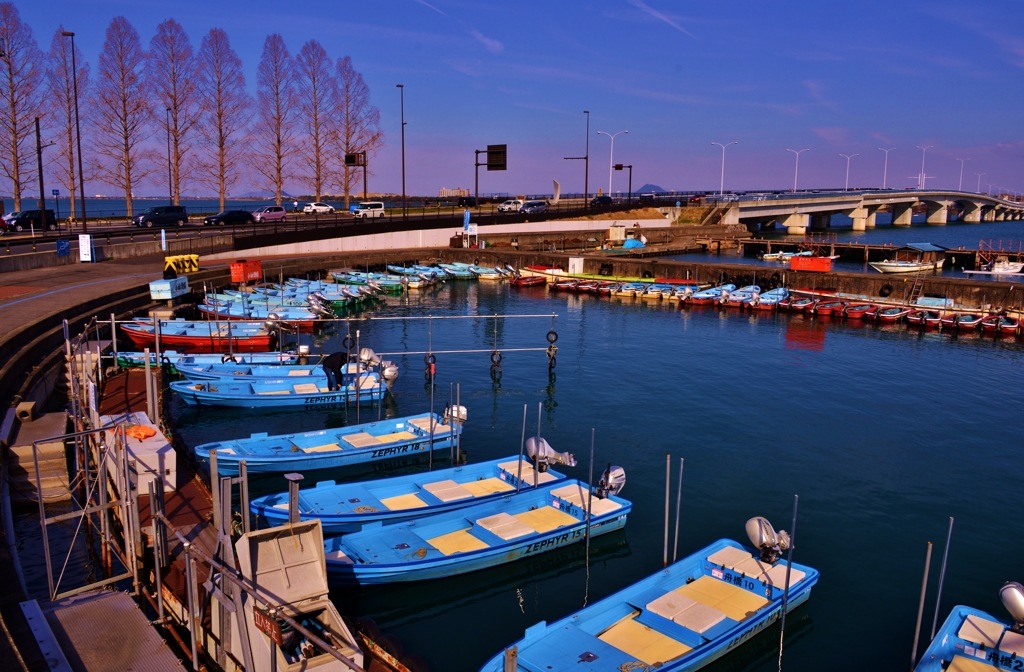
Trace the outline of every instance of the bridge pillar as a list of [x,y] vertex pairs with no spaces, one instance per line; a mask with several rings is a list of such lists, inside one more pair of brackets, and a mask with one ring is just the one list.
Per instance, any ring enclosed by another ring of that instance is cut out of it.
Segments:
[[960,202],[963,209],[961,219],[963,222],[972,223],[977,223],[981,222],[983,209],[981,204],[976,202],[970,201],[972,202]]
[[794,213],[782,219],[779,223],[787,228],[787,233],[791,235],[804,235],[809,225],[810,215],[801,213]]
[[948,209],[949,203],[945,201],[925,201],[927,209],[926,222],[931,225],[946,225],[948,218]]
[[726,211],[720,223],[723,225],[729,225],[740,224],[740,210],[738,204],[732,204]]
[[875,215],[879,206],[862,206],[846,213],[853,221],[853,231],[863,231],[867,228],[875,228]]
[[832,213],[826,212],[819,212],[811,214],[811,219],[810,228],[813,230],[825,230],[830,227],[831,217]]
[[894,203],[892,206],[892,224],[895,226],[909,227],[912,223],[912,203]]
[[991,222],[995,222],[996,209],[992,207],[985,207],[983,212],[982,221]]
[[1005,210],[1001,209],[996,209],[995,212],[994,221],[1005,221],[1006,214]]

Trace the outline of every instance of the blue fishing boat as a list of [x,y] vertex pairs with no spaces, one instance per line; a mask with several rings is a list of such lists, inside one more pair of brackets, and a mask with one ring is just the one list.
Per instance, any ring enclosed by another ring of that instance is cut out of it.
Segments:
[[300,433],[269,436],[265,433],[256,433],[247,438],[203,444],[195,447],[196,459],[209,460],[210,451],[217,450],[218,472],[224,475],[238,475],[240,461],[245,460],[248,473],[279,473],[351,466],[404,456],[426,453],[430,450],[431,424],[433,417],[433,446],[435,451],[450,449],[461,430],[460,423],[448,424],[442,416],[428,413],[343,427]]
[[[393,524],[495,500],[515,493],[518,485],[522,491],[532,490],[535,474],[541,486],[566,480],[565,474],[549,469],[543,472],[535,471],[530,462],[512,456],[487,462],[377,480],[337,484],[333,481],[319,482],[316,487],[300,490],[298,505],[301,520],[321,519],[325,536],[359,531],[364,525],[376,522]],[[282,525],[288,522],[288,492],[263,496],[251,501],[250,506],[253,513],[264,518],[271,525]]]
[[[598,602],[553,623],[540,622],[526,630],[525,637],[485,663],[480,672],[501,672],[508,669],[560,672],[619,672],[623,670],[673,672],[696,670],[736,649],[780,617],[787,573],[789,577],[787,612],[806,601],[819,576],[817,570],[794,563],[791,569],[773,553],[757,555],[733,540],[722,539],[646,578]],[[765,520],[758,517],[747,523],[748,533],[753,522]]]
[[[229,361],[239,364],[258,365],[294,365],[299,363],[300,354],[292,352],[216,353],[198,354],[187,354],[178,352],[174,350],[161,351],[161,359],[171,366],[172,371],[178,372],[180,367],[203,367],[215,364],[222,364]],[[144,367],[146,357],[144,352],[118,352],[118,366],[125,368],[133,368]],[[149,352],[150,366],[157,366],[156,352]],[[320,359],[318,354],[314,359]]]
[[476,276],[467,266],[455,264],[445,264],[443,263],[438,265],[450,278],[464,280],[475,280]]
[[700,291],[694,293],[686,299],[680,299],[696,305],[704,305],[712,303],[720,299],[722,294],[734,291],[736,288],[735,284],[728,283]]
[[245,293],[234,290],[228,290],[222,293],[209,293],[205,295],[205,302],[211,305],[231,305],[240,304],[267,308],[294,307],[300,308],[309,306],[308,300],[304,297],[273,296],[269,294]]
[[777,288],[768,291],[762,294],[755,294],[751,296],[747,304],[751,309],[766,310],[770,310],[776,308],[779,302],[791,296],[789,292],[786,288]]
[[591,499],[587,484],[574,480],[553,483],[488,502],[395,525],[372,524],[355,533],[329,539],[324,544],[329,579],[338,584],[378,584],[415,581],[455,575],[499,565],[585,540],[587,528],[587,507],[590,502],[590,535],[596,536],[623,528],[633,504],[611,493],[620,488],[608,474],[621,474],[621,468],[608,471]]
[[915,668],[913,672],[986,672],[999,669],[1008,670],[1024,669],[1024,619],[1024,587],[1020,583],[1009,582],[1000,589],[1000,598],[1014,620],[1010,625],[983,611],[965,606],[954,607]]
[[381,400],[387,390],[377,373],[366,373],[359,376],[358,387],[355,375],[343,375],[341,390],[328,391],[326,378],[315,377],[300,382],[296,379],[256,379],[249,381],[216,380],[171,382],[170,386],[189,406],[220,406],[250,408],[263,408],[327,406],[363,404]]

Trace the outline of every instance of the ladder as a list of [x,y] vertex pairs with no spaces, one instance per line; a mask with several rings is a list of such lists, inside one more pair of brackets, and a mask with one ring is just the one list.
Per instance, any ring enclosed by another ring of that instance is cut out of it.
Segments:
[[925,279],[925,274],[920,270],[915,276],[913,285],[907,297],[906,304],[915,304],[920,297],[923,291]]

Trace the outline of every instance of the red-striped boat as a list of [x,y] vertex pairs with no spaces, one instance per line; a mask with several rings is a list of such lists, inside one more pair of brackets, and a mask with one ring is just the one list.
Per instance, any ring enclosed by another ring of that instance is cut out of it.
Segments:
[[1019,328],[1019,320],[1006,316],[989,316],[982,320],[981,325],[982,330],[986,332],[996,332],[1006,334],[1016,334]]
[[[260,352],[269,351],[275,336],[265,328],[230,323],[161,321],[160,342],[164,348],[193,351],[237,351]],[[156,336],[154,324],[150,323],[127,323],[121,325],[122,330],[139,347],[151,347],[155,345]]]
[[816,303],[816,299],[806,298],[800,298],[790,302],[789,309],[793,312],[804,312],[809,310]]
[[510,280],[510,285],[518,287],[538,286],[546,284],[546,278],[540,275],[530,276],[519,275]]
[[966,313],[953,313],[942,318],[941,322],[944,327],[952,328],[963,331],[971,331],[977,329],[984,318],[982,314]]
[[907,322],[916,325],[928,327],[937,327],[941,325],[941,315],[938,311],[922,310],[916,310],[909,313],[906,317]]
[[610,295],[615,288],[619,286],[620,283],[613,281],[601,281],[595,291],[600,295]]
[[863,319],[868,311],[878,308],[873,304],[854,304],[852,303],[845,306],[842,312],[843,316],[849,319]]
[[574,279],[560,279],[550,282],[549,289],[553,291],[574,291],[579,281]]
[[875,320],[882,322],[897,322],[911,312],[909,308],[901,307],[884,307],[878,309],[875,314]]
[[818,302],[811,308],[807,311],[823,316],[827,316],[835,314],[841,314],[842,310],[845,306],[847,302],[839,301],[831,301],[827,302]]

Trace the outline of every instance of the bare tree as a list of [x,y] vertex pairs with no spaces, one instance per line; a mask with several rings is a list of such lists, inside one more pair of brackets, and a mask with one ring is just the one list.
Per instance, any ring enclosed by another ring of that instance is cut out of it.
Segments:
[[274,192],[276,204],[281,206],[284,182],[291,177],[292,162],[289,157],[289,151],[295,142],[295,74],[294,65],[281,34],[272,34],[266,38],[257,72],[257,105],[253,137],[253,166],[258,175],[257,185]]
[[50,100],[52,104],[49,109],[50,125],[55,131],[56,158],[52,162],[54,179],[70,194],[70,219],[76,219],[78,203],[75,197],[78,186],[78,176],[76,170],[75,121],[75,78],[77,74],[78,90],[87,93],[89,86],[89,68],[80,49],[76,48],[74,61],[77,73],[72,68],[71,42],[62,35],[63,25],[55,31],[47,58],[47,80]]
[[173,201],[175,205],[180,205],[182,186],[190,172],[188,168],[188,157],[191,147],[190,139],[199,116],[195,74],[196,69],[194,52],[187,35],[181,25],[173,19],[167,19],[157,27],[157,32],[151,40],[146,62],[145,75],[153,95],[153,108],[160,128],[170,136],[171,154],[170,158]]
[[[336,66],[336,76],[338,84],[338,94],[336,99],[338,131],[337,135],[338,153],[342,155],[365,153],[367,160],[375,155],[383,144],[383,134],[380,128],[380,114],[378,109],[370,103],[370,92],[361,74],[354,69],[351,58],[347,56],[338,60]],[[366,169],[366,165],[360,170],[343,162],[339,174],[342,188],[344,192],[346,210],[350,203],[350,194]]]
[[142,75],[145,59],[138,32],[124,16],[118,16],[113,19],[107,29],[98,64],[97,79],[89,104],[92,109],[92,147],[97,157],[96,170],[100,180],[124,191],[128,218],[133,215],[133,190],[155,169],[153,152],[146,149],[143,144],[149,136],[149,123],[151,119],[150,97]]
[[40,115],[40,97],[43,74],[41,67],[43,57],[29,26],[22,22],[17,7],[11,3],[0,3],[0,38],[4,52],[0,60],[0,146],[0,170],[10,182],[14,200],[14,211],[21,210],[22,190],[29,188],[34,181],[31,168],[35,158],[31,146],[31,139],[34,134],[34,118]]
[[333,144],[336,130],[334,117],[335,107],[336,85],[330,59],[324,47],[318,41],[310,40],[302,46],[296,58],[298,104],[299,108],[299,119],[306,133],[304,144],[309,161],[307,176],[310,180],[315,199],[320,201],[330,170],[330,160],[328,148]]
[[201,160],[204,177],[218,189],[220,209],[224,211],[227,192],[238,177],[239,165],[244,149],[242,133],[251,117],[252,100],[246,91],[241,61],[236,52],[232,49],[226,31],[215,27],[203,38],[198,55],[197,83],[202,105],[200,131],[209,149],[209,154]]

